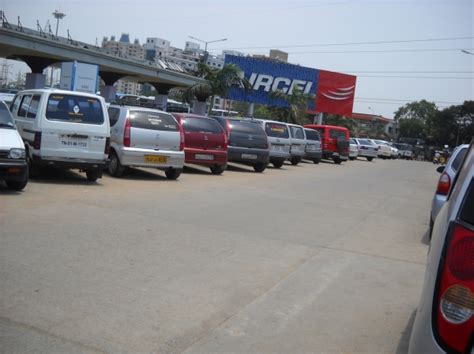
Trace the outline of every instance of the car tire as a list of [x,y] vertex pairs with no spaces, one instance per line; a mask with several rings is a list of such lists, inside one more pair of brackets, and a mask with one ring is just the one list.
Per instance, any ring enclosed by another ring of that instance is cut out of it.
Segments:
[[320,159],[314,159],[313,162],[315,164],[319,164],[320,163]]
[[225,170],[224,166],[211,166],[210,169],[212,174],[215,175],[221,175],[224,171]]
[[353,161],[357,158],[354,157],[349,157],[350,160]]
[[294,157],[290,159],[291,164],[294,166],[298,165],[301,160],[300,158]]
[[284,163],[284,160],[280,160],[272,162],[272,165],[275,167],[273,168],[277,168],[277,169],[282,167]]
[[122,176],[125,169],[120,162],[118,156],[114,150],[110,154],[110,160],[108,166],[108,171],[110,175],[114,177],[118,177]]
[[26,179],[22,181],[18,181],[6,180],[5,182],[8,188],[12,190],[19,191],[23,190],[26,186],[28,182],[28,178],[26,178]]
[[165,176],[166,174],[167,179],[172,180],[177,180],[181,174],[182,173],[182,169],[170,168],[165,171]]
[[342,160],[339,158],[334,158],[333,160],[335,164],[341,164]]
[[86,170],[86,177],[89,182],[96,182],[96,180],[102,177],[102,171],[99,169],[92,169],[90,170]]
[[369,161],[369,162],[373,160],[373,157],[367,157],[367,161]]
[[266,168],[266,164],[262,163],[258,163],[253,166],[255,172],[262,173]]

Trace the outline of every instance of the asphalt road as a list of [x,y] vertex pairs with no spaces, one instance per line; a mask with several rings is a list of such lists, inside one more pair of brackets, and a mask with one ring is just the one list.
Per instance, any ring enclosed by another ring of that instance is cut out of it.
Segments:
[[159,171],[133,170],[124,180],[105,176],[96,184],[87,183],[83,175],[71,172],[49,174],[31,182],[23,193],[9,192],[0,182],[0,353],[54,352],[59,353],[112,353],[307,352],[405,352],[412,322],[421,289],[428,246],[427,230],[430,202],[438,176],[432,164],[412,161],[358,161],[336,165],[332,163],[285,165],[282,170],[268,169],[262,174],[253,173],[250,168],[233,166],[221,176],[211,176],[207,169],[188,168],[178,181],[167,181]]

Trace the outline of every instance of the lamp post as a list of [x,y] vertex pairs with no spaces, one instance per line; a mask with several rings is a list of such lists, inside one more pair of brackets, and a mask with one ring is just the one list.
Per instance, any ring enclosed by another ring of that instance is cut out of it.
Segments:
[[[59,22],[62,19],[66,16],[66,14],[59,11],[60,10],[56,10],[52,13],[53,17],[57,20],[55,34],[56,38],[58,36]],[[52,89],[53,85],[53,81],[54,67],[54,63],[51,67],[50,86]]]
[[208,60],[207,59],[208,54],[207,49],[208,44],[218,42],[226,41],[228,39],[226,38],[220,39],[208,41],[203,40],[192,36],[187,36],[190,38],[197,41],[205,44],[204,53],[204,57],[205,55],[204,61]]

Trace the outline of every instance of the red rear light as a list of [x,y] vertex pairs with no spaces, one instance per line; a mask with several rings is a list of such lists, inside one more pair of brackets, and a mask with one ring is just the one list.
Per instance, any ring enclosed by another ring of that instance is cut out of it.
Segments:
[[450,227],[444,261],[440,266],[440,271],[438,277],[436,295],[433,311],[435,323],[435,332],[441,344],[447,352],[467,352],[471,349],[468,348],[474,329],[474,232],[457,223],[453,223]]
[[447,195],[449,191],[451,183],[451,180],[448,174],[444,172],[440,177],[438,184],[436,193],[442,195]]
[[36,150],[40,150],[41,146],[41,142],[42,136],[41,132],[36,132],[34,136],[33,147]]
[[180,139],[180,143],[179,150],[182,151],[184,150],[185,142],[185,137],[184,130],[182,126],[183,125],[179,125]]
[[104,153],[107,155],[109,155],[110,151],[110,137],[107,137],[106,140]]
[[125,123],[124,134],[123,139],[123,143],[125,147],[130,147],[131,143],[131,124],[130,119],[131,118],[127,117]]
[[227,150],[228,146],[228,137],[226,133],[223,134],[224,138],[224,142],[223,149],[226,150]]

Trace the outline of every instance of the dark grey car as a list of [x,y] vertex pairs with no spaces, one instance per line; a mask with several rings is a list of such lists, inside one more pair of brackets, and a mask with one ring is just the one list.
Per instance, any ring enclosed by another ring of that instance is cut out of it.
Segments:
[[229,137],[228,148],[228,161],[233,162],[237,162],[252,165],[256,172],[263,172],[266,168],[269,162],[269,147],[266,133],[258,122],[254,122],[244,119],[232,119],[224,117],[211,117],[218,121],[226,131]]

